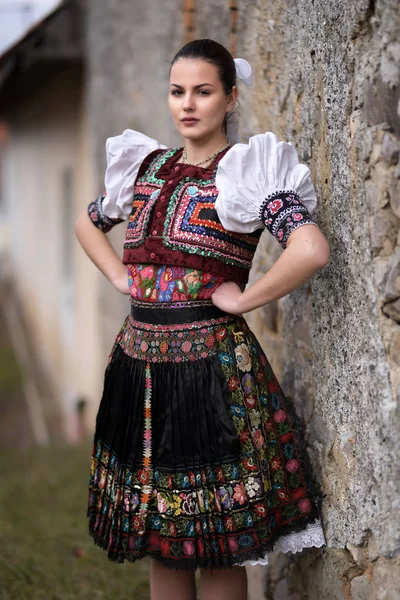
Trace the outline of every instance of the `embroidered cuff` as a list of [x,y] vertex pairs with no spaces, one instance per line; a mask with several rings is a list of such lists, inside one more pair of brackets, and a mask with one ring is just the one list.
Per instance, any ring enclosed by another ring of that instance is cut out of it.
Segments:
[[286,248],[287,241],[290,234],[300,226],[307,224],[316,224],[313,220],[307,208],[300,200],[298,194],[294,191],[279,191],[267,197],[260,208],[259,218],[270,232],[276,238],[283,248]]
[[88,214],[91,220],[95,226],[105,233],[111,230],[116,224],[123,222],[123,219],[113,218],[108,217],[104,214],[103,209],[103,201],[105,197],[105,194],[102,194],[94,201],[89,204],[88,209]]

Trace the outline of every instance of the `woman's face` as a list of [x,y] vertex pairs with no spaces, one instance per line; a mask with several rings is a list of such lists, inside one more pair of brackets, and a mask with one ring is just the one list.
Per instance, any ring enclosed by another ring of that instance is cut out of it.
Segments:
[[171,67],[170,79],[169,106],[173,120],[178,131],[184,138],[196,140],[209,140],[215,135],[221,135],[225,114],[233,109],[237,99],[238,91],[236,85],[230,94],[226,95],[219,77],[217,67],[209,62],[199,59],[180,59]]

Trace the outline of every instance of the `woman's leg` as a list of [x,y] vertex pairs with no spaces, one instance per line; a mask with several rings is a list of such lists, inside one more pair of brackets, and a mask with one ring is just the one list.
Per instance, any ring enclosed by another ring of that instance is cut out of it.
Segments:
[[155,559],[150,559],[150,584],[151,600],[196,600],[195,577],[195,570],[188,571],[168,569],[160,562]]
[[236,566],[228,569],[216,570],[201,569],[200,574],[200,600],[247,600],[247,576],[245,567]]

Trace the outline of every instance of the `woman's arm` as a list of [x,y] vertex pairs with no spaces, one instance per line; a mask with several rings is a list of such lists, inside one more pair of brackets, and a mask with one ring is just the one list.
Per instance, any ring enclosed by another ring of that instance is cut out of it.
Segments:
[[111,245],[105,233],[95,226],[89,217],[86,210],[76,220],[75,230],[78,240],[86,253],[92,261],[114,286],[119,291],[124,294],[129,294],[127,270],[125,266]]
[[243,293],[234,282],[223,282],[212,295],[212,300],[215,305],[228,313],[240,315],[280,298],[291,292],[310,279],[329,262],[330,251],[328,242],[318,227],[312,224],[305,224],[293,231],[288,239],[286,248],[271,268],[258,280],[247,288]]

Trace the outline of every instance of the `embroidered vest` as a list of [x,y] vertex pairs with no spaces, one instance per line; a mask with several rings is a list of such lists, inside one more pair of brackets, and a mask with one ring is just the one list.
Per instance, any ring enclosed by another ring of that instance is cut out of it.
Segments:
[[188,267],[198,269],[244,285],[247,281],[253,258],[262,230],[247,234],[228,232],[221,224],[214,204],[218,194],[215,184],[215,178],[218,162],[227,151],[221,152],[207,169],[177,163],[182,154],[182,149],[174,148],[166,150],[155,150],[147,156],[140,167],[134,188],[134,196],[124,244],[123,263],[128,264],[150,263]]

